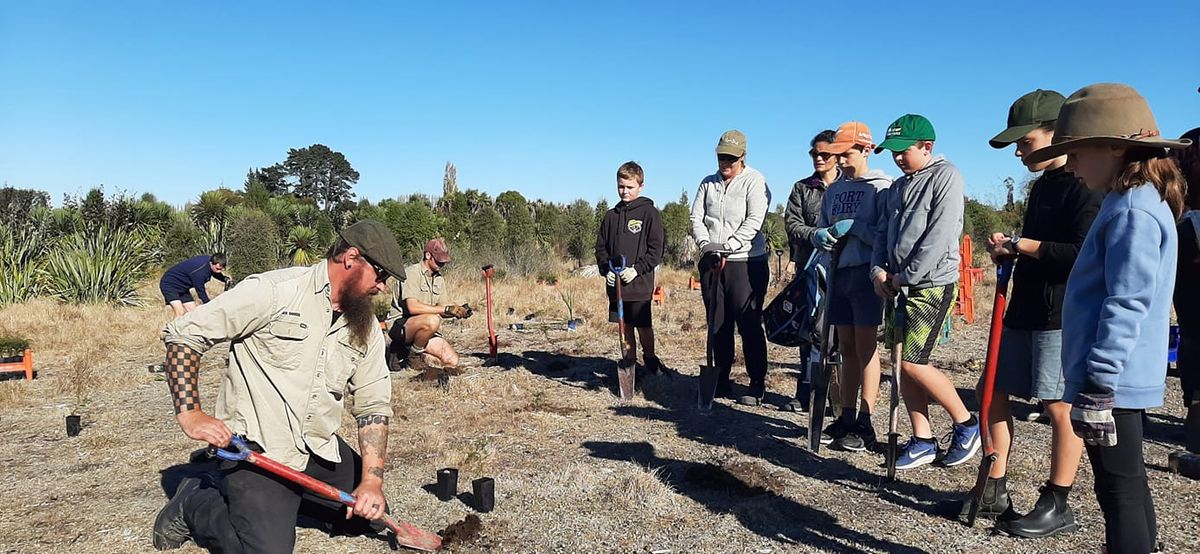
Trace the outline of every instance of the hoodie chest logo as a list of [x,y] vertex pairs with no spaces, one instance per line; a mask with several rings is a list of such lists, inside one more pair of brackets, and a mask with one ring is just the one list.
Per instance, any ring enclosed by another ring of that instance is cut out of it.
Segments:
[[632,219],[627,221],[627,230],[631,233],[636,234],[640,233],[643,227],[643,220]]

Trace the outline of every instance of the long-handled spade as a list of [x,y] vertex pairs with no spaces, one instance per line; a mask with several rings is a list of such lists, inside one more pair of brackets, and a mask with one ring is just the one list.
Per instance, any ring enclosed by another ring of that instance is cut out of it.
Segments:
[[891,481],[895,479],[897,458],[899,453],[898,438],[899,440],[898,425],[900,414],[900,393],[903,357],[904,338],[906,331],[906,301],[902,291],[898,291],[897,295],[892,299],[893,325],[892,344],[891,348],[892,378],[890,394],[889,427],[886,455],[886,462],[887,480]]
[[[230,446],[233,450],[217,449],[215,453],[220,458],[231,461],[244,461],[301,486],[305,489],[321,497],[342,503],[347,506],[354,506],[356,500],[354,496],[331,485],[289,467],[249,449],[243,438],[235,435],[231,439]],[[398,544],[409,548],[431,552],[439,550],[443,541],[437,534],[421,529],[407,522],[394,520],[387,514],[377,520],[392,531]]]
[[997,282],[993,305],[987,355],[981,392],[980,429],[980,436],[984,452],[980,465],[967,516],[967,526],[973,526],[985,491],[986,480],[997,457],[989,432],[990,419],[989,415],[994,388],[1008,287],[1013,265],[1012,260],[1005,260],[997,265]]
[[482,276],[485,284],[487,316],[487,324],[489,335],[488,343],[489,347],[489,355],[488,364],[495,363],[498,355],[498,341],[495,329],[493,317],[493,289],[492,280],[494,273],[494,268],[491,263],[482,267]]
[[822,300],[823,306],[820,361],[813,364],[812,381],[808,434],[810,450],[819,453],[821,433],[824,423],[826,407],[829,395],[831,376],[837,372],[841,364],[841,358],[836,339],[836,327],[828,323],[832,294],[833,279],[840,256],[840,248],[835,247],[831,254],[831,263],[826,272],[826,286],[825,295]]
[[[716,301],[715,297],[720,287],[720,281],[726,262],[725,253],[716,252],[717,260],[708,262],[714,264],[710,270],[713,274],[709,278],[708,300],[706,304],[707,333],[706,340],[706,365],[700,368],[698,391],[698,410],[702,413],[707,413],[711,411],[720,374],[720,370],[714,366],[713,342],[715,330],[714,326]],[[705,259],[700,263],[706,263]]]
[[636,371],[636,364],[626,359],[625,324],[623,306],[622,282],[620,275],[626,268],[626,257],[621,255],[619,265],[614,265],[612,260],[607,261],[609,273],[617,276],[615,282],[617,301],[617,308],[619,339],[619,359],[617,372],[619,395],[622,400],[632,399],[634,395]]

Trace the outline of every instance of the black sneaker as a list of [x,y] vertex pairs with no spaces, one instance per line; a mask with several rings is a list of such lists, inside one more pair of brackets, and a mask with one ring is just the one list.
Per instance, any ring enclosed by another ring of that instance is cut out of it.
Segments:
[[832,448],[853,452],[862,452],[872,447],[876,440],[874,428],[861,422],[856,422],[853,426],[850,431],[840,438],[833,440]]
[[183,515],[183,504],[200,489],[203,481],[201,477],[192,476],[184,478],[178,486],[174,495],[161,510],[156,518],[153,529],[153,544],[156,550],[160,551],[180,548],[191,539],[190,532]]
[[739,404],[749,406],[760,406],[765,395],[765,383],[751,383],[747,394],[740,397],[736,400]]
[[839,417],[823,431],[820,437],[820,443],[823,445],[830,445],[836,440],[840,439],[847,435],[851,430],[853,424],[848,424]]

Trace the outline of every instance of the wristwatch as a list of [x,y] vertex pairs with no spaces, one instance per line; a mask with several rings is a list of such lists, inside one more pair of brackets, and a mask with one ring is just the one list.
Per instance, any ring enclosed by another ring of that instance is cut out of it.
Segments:
[[1017,248],[1018,243],[1023,239],[1018,235],[1014,235],[1010,239],[1008,246],[1011,251],[1015,254],[1021,254]]

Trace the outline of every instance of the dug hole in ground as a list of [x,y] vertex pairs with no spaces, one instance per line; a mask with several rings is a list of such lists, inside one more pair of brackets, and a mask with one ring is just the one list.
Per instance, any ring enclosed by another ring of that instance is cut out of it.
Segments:
[[[899,473],[898,483],[883,484],[883,456],[822,450],[818,458],[805,449],[806,416],[773,409],[795,390],[796,350],[771,346],[767,406],[748,409],[723,400],[709,417],[695,413],[696,375],[704,359],[705,315],[698,291],[687,290],[688,272],[663,269],[657,281],[669,290],[665,305],[654,307],[659,356],[682,376],[645,378],[634,401],[623,403],[615,397],[616,328],[605,321],[607,306],[601,278],[570,276],[551,287],[515,277],[495,280],[496,313],[501,365],[482,367],[487,348],[484,290],[478,274],[462,269],[447,275],[451,301],[479,306],[475,318],[449,324],[444,332],[470,366],[445,389],[408,371],[393,374],[393,407],[385,490],[394,515],[428,530],[442,530],[474,513],[463,501],[438,502],[432,488],[438,468],[458,467],[461,494],[479,477],[495,477],[495,510],[449,532],[446,552],[1096,552],[1103,539],[1103,520],[1091,490],[1092,474],[1085,458],[1070,500],[1082,530],[1050,539],[1024,540],[991,535],[982,521],[973,530],[938,514],[938,503],[958,497],[973,485],[978,458],[953,469],[929,467]],[[158,332],[169,316],[147,282],[144,308],[78,307],[41,300],[0,309],[0,327],[30,338],[38,353],[38,379],[0,381],[0,552],[149,552],[152,521],[166,500],[163,470],[182,463],[199,444],[186,438],[176,425],[163,377],[145,369],[164,358]],[[1200,552],[1200,483],[1166,472],[1167,455],[1182,444],[1182,408],[1177,377],[1169,377],[1165,407],[1150,412],[1145,449],[1161,540],[1171,552]],[[948,372],[973,410],[977,409],[972,392],[982,366],[993,287],[990,282],[976,288],[977,323],[955,326],[952,342],[936,349],[934,363]],[[1018,419],[1008,482],[1018,512],[1030,510],[1048,473],[1050,426]],[[332,538],[317,530],[299,528],[296,551],[334,553],[388,551],[387,543],[366,537]],[[575,298],[574,315],[587,321],[580,330],[509,331],[507,326],[532,314],[539,320],[567,318],[564,296]],[[204,407],[213,407],[227,348],[219,346],[205,356],[201,378]],[[66,438],[63,420],[74,409],[84,418],[82,434]],[[878,436],[886,436],[886,382],[875,421]],[[950,430],[943,410],[931,408],[937,434]],[[341,433],[353,445],[358,444],[353,423],[347,414]],[[735,367],[734,379],[747,385],[744,368]],[[190,542],[181,552],[199,552]]]

